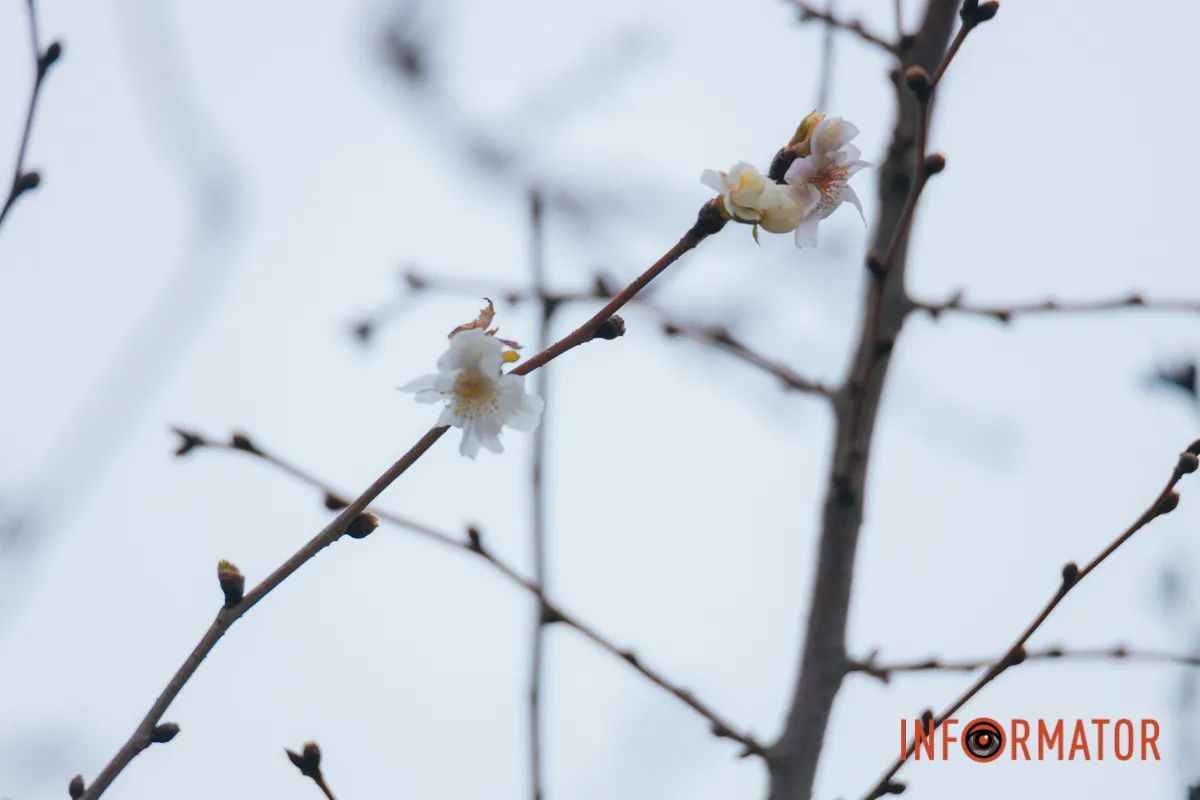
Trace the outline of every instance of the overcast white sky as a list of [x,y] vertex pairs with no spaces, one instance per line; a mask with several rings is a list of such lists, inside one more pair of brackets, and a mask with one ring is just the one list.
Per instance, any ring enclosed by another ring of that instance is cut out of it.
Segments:
[[[527,275],[523,196],[453,155],[421,106],[383,69],[378,36],[389,7],[372,3],[43,3],[43,33],[65,41],[66,56],[47,81],[29,158],[45,185],[21,201],[0,232],[1,503],[29,524],[28,546],[4,552],[0,617],[0,798],[60,797],[76,771],[90,778],[121,744],[210,620],[219,600],[213,567],[227,557],[256,581],[328,520],[314,494],[251,460],[210,452],[175,461],[168,423],[223,434],[236,427],[348,489],[361,489],[427,428],[433,417],[394,388],[429,369],[449,329],[477,309],[476,298],[428,298],[363,350],[346,333],[352,319],[391,298],[399,266],[514,283]],[[1145,387],[1154,365],[1197,353],[1196,318],[1125,313],[998,325],[987,321],[914,319],[899,345],[878,432],[850,635],[853,650],[901,657],[998,653],[1053,591],[1063,561],[1085,561],[1142,510],[1200,427],[1186,404]],[[661,339],[651,318],[632,310],[624,339],[583,348],[553,365],[549,460],[553,587],[561,602],[765,739],[777,733],[792,681],[807,598],[831,424],[824,407],[697,345]],[[235,627],[167,714],[183,733],[139,757],[111,790],[119,798],[299,797],[313,795],[281,751],[315,737],[338,797],[525,798],[524,708],[530,602],[473,561],[384,528],[322,554]],[[939,298],[962,286],[977,301],[1103,296],[1138,288],[1151,296],[1200,297],[1192,187],[1200,181],[1194,6],[1012,2],[968,44],[946,81],[933,140],[951,164],[922,201],[910,263],[914,293]],[[631,277],[675,242],[707,195],[698,173],[745,158],[763,166],[813,102],[819,36],[775,0],[458,3],[436,12],[437,71],[457,113],[519,149],[540,178],[623,200],[588,232],[551,215],[549,273],[557,286],[581,286],[596,266]],[[548,794],[563,800],[760,798],[766,777],[678,703],[566,629],[552,631],[548,667]],[[857,321],[866,233],[850,210],[831,218],[817,254],[731,228],[678,266],[662,302],[687,315],[733,323],[742,337],[816,378],[837,379]],[[1176,668],[1108,664],[1028,666],[1007,674],[968,708],[993,717],[1157,717],[1163,724],[1163,763],[910,765],[907,799],[1075,794],[1177,798],[1200,768],[1175,715]],[[1184,485],[1181,511],[1149,529],[1069,597],[1034,643],[1188,648],[1194,637],[1159,611],[1156,586],[1167,563],[1194,575],[1200,486]],[[468,462],[444,442],[383,496],[385,506],[451,529],[476,521],[505,556],[528,564],[528,438],[511,434],[506,455]],[[819,798],[858,797],[895,754],[899,717],[946,705],[970,679],[962,675],[875,681],[851,677],[837,704],[819,782]],[[831,111],[856,122],[867,157],[879,158],[894,114],[880,53],[840,39]],[[586,84],[562,120],[522,108],[621,31],[634,31],[644,55],[608,89]],[[0,6],[0,157],[13,153],[30,79],[23,2]],[[504,334],[531,339],[530,309],[499,305]],[[230,217],[198,218],[195,187],[234,202]],[[891,2],[840,4],[889,33]],[[859,178],[870,219],[876,205],[870,172]],[[582,305],[561,312],[563,331],[592,311]]]

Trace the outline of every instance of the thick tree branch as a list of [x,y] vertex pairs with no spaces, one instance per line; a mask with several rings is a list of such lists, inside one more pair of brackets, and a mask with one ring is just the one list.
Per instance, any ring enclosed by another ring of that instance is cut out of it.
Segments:
[[956,0],[928,0],[923,23],[900,54],[900,66],[895,75],[899,110],[887,158],[880,170],[878,219],[869,264],[871,275],[857,347],[845,386],[835,396],[835,436],[800,666],[783,732],[767,752],[771,775],[770,800],[807,800],[811,797],[831,709],[849,666],[845,641],[856,551],[863,518],[867,472],[874,428],[894,342],[901,331],[908,309],[905,281],[908,235],[919,195],[931,170],[925,159],[925,141],[935,84],[927,79],[923,96],[905,87],[904,71],[943,72],[941,67],[954,53],[947,48],[958,6]]
[[[369,506],[366,510],[380,520],[480,559],[512,584],[531,594],[538,603],[541,610],[541,618],[547,624],[560,623],[576,631],[605,651],[623,660],[655,685],[675,696],[707,720],[716,736],[733,740],[741,745],[745,755],[761,755],[764,749],[750,733],[743,732],[688,690],[643,663],[633,650],[620,646],[549,597],[544,587],[535,580],[526,577],[486,546],[481,531],[471,528],[466,537],[457,536],[385,509]],[[247,453],[322,493],[326,507],[336,509],[345,507],[347,502],[337,490],[318,477],[254,443],[245,434],[236,434],[228,441],[215,440],[191,431],[176,429],[182,443],[180,449],[185,453],[204,448]]]
[[[206,632],[154,702],[135,730],[82,795],[83,800],[96,800],[131,761],[153,741],[151,737],[159,720],[207,656],[233,624],[275,588],[320,552],[357,526],[370,503],[428,451],[447,432],[447,427],[436,425],[307,543],[236,603],[228,603],[220,609]],[[725,221],[712,203],[702,208],[694,225],[672,248],[590,318],[569,334],[513,369],[512,374],[527,374],[574,348],[604,334],[605,326],[612,327],[617,312],[659,275],[708,236],[722,229]]]
[[1171,313],[1200,313],[1200,301],[1180,299],[1150,299],[1135,291],[1118,297],[1076,301],[1061,301],[1051,298],[1039,301],[1009,304],[973,304],[965,302],[963,292],[959,291],[942,302],[911,300],[913,310],[927,313],[935,320],[946,314],[952,314],[990,318],[1002,323],[1010,323],[1017,316],[1076,314],[1135,309]]
[[62,46],[58,41],[52,42],[43,52],[40,42],[35,0],[27,0],[27,9],[29,36],[34,65],[34,77],[8,194],[0,210],[0,227],[17,200],[25,193],[38,187],[41,179],[37,171],[26,171],[25,162],[33,124],[42,86],[50,69],[61,58]]
[[[1200,439],[1190,445],[1179,457],[1168,481],[1142,514],[1081,569],[1072,561],[1063,567],[1059,587],[1033,619],[1000,658],[991,663],[987,670],[943,712],[932,720],[931,733],[964,706],[994,680],[1009,668],[1027,659],[1025,644],[1040,628],[1067,595],[1132,537],[1154,520],[1174,510],[1180,501],[1175,488],[1185,475],[1195,472],[1200,463],[1196,454],[1200,452]],[[894,762],[864,798],[870,800],[903,791],[903,785],[893,780],[914,751],[915,742],[911,741],[904,756]]]

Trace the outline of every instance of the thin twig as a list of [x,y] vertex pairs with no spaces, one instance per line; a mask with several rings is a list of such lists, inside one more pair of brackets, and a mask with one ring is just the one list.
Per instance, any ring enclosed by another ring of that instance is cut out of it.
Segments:
[[35,171],[25,171],[25,161],[38,102],[43,84],[51,66],[62,56],[62,45],[59,41],[52,42],[43,52],[40,42],[35,0],[27,0],[28,29],[34,65],[34,77],[8,195],[0,211],[0,225],[2,225],[12,207],[25,192],[35,189],[40,183],[40,174]]
[[[131,736],[104,767],[82,796],[83,800],[96,800],[131,761],[150,744],[154,727],[202,662],[233,624],[275,588],[325,548],[341,538],[366,510],[370,503],[428,451],[449,429],[444,426],[436,426],[427,431],[412,447],[307,543],[236,603],[222,607],[206,632],[154,702]],[[592,340],[619,310],[660,274],[708,236],[723,229],[725,222],[713,204],[706,204],[701,210],[695,224],[671,249],[583,324],[555,343],[517,366],[510,374],[527,374],[574,348]]]
[[893,55],[898,54],[898,45],[867,29],[863,22],[859,18],[848,19],[842,18],[834,14],[829,10],[817,8],[804,0],[788,0],[799,12],[801,21],[818,20],[832,27],[855,35],[864,41],[881,48]]
[[[1200,666],[1200,655],[1152,649],[1132,649],[1122,645],[1108,647],[1070,649],[1056,646],[1025,652],[1024,663],[1059,661],[1088,662],[1105,662],[1122,661],[1146,663],[1172,664],[1182,666]],[[874,655],[868,658],[850,663],[851,672],[858,672],[888,683],[893,675],[929,672],[970,672],[993,665],[998,659],[986,658],[951,660],[936,657],[902,662],[880,663]]]
[[[1200,450],[1200,439],[1190,445],[1179,457],[1168,481],[1143,513],[1081,569],[1073,561],[1064,566],[1058,589],[1000,658],[991,663],[985,672],[938,716],[933,719],[930,734],[1008,669],[1026,659],[1025,645],[1068,594],[1132,537],[1155,519],[1172,511],[1177,507],[1179,500],[1175,487],[1185,475],[1196,471],[1199,462],[1196,455]],[[865,796],[865,800],[875,800],[903,788],[892,780],[914,752],[915,739],[910,742],[903,756],[895,761]]]
[[[529,721],[530,783],[533,800],[543,800],[542,686],[546,627],[555,619],[540,602],[535,609],[531,641],[529,692]],[[533,581],[545,593],[549,587],[546,563],[546,518],[544,472],[546,445],[547,414],[544,410],[540,424],[533,434],[530,483],[531,531],[533,562]],[[535,295],[544,296],[546,291],[545,266],[544,205],[537,189],[529,193],[530,257],[531,284]],[[541,350],[548,346],[551,320],[557,304],[544,299],[539,303],[536,349]],[[533,393],[542,398],[548,408],[549,370],[539,370],[534,377]]]
[[825,384],[805,377],[789,367],[750,348],[732,336],[729,331],[721,327],[678,322],[663,315],[662,328],[667,336],[680,336],[713,346],[775,377],[788,389],[829,398],[833,396],[834,390]]
[[[633,650],[619,645],[550,598],[544,587],[535,580],[524,576],[515,568],[487,547],[480,530],[471,528],[467,537],[460,537],[385,509],[369,506],[366,510],[382,521],[479,558],[512,584],[530,593],[537,600],[545,620],[572,628],[605,651],[625,661],[644,677],[682,701],[709,722],[714,735],[733,740],[742,746],[744,755],[762,755],[763,747],[750,733],[744,732],[686,689],[644,663]],[[204,448],[247,453],[322,493],[327,507],[342,507],[346,502],[335,488],[317,476],[253,442],[242,433],[227,441],[216,440],[191,431],[177,430],[187,452]]]
[[818,84],[815,107],[819,111],[830,108],[834,69],[835,35],[836,26],[828,20],[834,16],[837,0],[827,0],[825,11],[827,15],[823,28]]
[[912,300],[912,310],[927,312],[935,320],[945,313],[950,313],[991,318],[1002,323],[1008,323],[1018,316],[1033,315],[1089,313],[1133,309],[1173,313],[1200,313],[1200,301],[1177,299],[1151,300],[1135,292],[1112,298],[1077,301],[1059,301],[1052,298],[1039,301],[1003,305],[983,304],[971,304],[964,302],[963,294],[960,290],[942,302]]

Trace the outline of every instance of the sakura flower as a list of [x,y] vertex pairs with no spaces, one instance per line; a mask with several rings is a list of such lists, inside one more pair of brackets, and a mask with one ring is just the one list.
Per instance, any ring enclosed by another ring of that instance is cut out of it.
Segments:
[[459,453],[474,459],[482,446],[495,453],[504,452],[499,436],[503,427],[529,432],[537,427],[544,404],[542,399],[524,391],[524,376],[502,372],[502,364],[516,360],[516,352],[504,349],[507,343],[481,327],[468,327],[451,334],[449,349],[437,361],[437,373],[422,377],[402,387],[402,391],[414,393],[416,401],[422,403],[446,403],[436,424],[460,428],[463,432]]
[[753,224],[773,233],[784,233],[794,230],[801,222],[810,209],[811,203],[807,193],[777,183],[762,174],[752,165],[745,162],[738,162],[729,173],[706,169],[700,177],[703,183],[721,194],[719,205],[726,216],[736,221]]
[[848,179],[863,167],[872,165],[860,159],[861,151],[849,142],[859,133],[855,126],[841,118],[811,114],[797,133],[804,138],[792,146],[802,154],[791,163],[784,176],[784,181],[801,194],[809,209],[804,218],[795,228],[795,243],[800,248],[817,245],[817,229],[819,222],[829,216],[843,202],[851,202],[863,214],[861,203],[853,188],[848,185]]

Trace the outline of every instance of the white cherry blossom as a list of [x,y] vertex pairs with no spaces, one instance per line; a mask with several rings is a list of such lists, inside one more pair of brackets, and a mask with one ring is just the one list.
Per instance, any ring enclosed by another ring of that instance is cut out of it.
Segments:
[[805,154],[796,158],[786,171],[784,179],[789,186],[803,194],[808,210],[805,216],[794,229],[796,245],[800,248],[817,245],[817,225],[835,211],[842,202],[850,202],[863,215],[861,202],[848,180],[863,167],[872,165],[861,159],[861,151],[849,142],[858,135],[858,129],[852,124],[839,117],[823,117],[811,127],[804,140],[797,145]]
[[437,373],[424,376],[402,387],[402,391],[414,393],[417,403],[445,403],[437,423],[462,429],[460,453],[474,459],[482,447],[496,453],[503,452],[500,434],[503,427],[530,432],[538,426],[544,405],[543,399],[525,392],[523,376],[502,372],[503,363],[515,360],[516,352],[505,349],[506,343],[482,327],[458,330],[451,335],[449,348],[437,361]]

